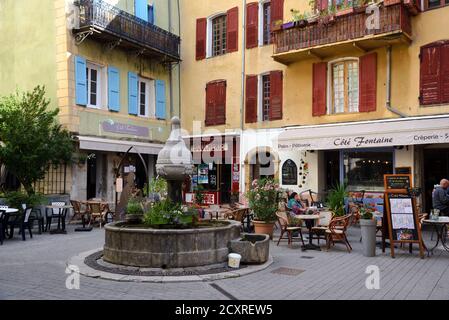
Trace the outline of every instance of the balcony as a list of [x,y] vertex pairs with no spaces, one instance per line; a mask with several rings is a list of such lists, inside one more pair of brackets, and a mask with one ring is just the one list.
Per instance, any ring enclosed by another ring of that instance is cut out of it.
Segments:
[[321,59],[341,54],[349,54],[355,50],[364,52],[381,47],[401,43],[410,43],[412,34],[411,21],[412,12],[404,5],[399,3],[392,5],[379,7],[379,29],[367,29],[366,24],[367,19],[370,15],[365,12],[365,8],[354,8],[353,12],[340,16],[336,16],[324,23],[315,21],[302,28],[298,27],[294,27],[290,29],[280,30],[274,32],[274,52],[273,59],[279,63],[287,64],[309,58],[316,57]]
[[80,43],[87,38],[91,38],[103,43],[108,48],[112,49],[118,47],[128,51],[167,63],[180,62],[180,38],[173,34],[105,2],[100,0],[80,0],[76,2],[79,9],[79,25],[73,30],[77,43]]

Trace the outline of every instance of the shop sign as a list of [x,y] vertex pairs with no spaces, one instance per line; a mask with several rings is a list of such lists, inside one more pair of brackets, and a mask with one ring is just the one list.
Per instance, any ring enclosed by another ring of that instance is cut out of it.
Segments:
[[202,144],[201,148],[200,146],[194,143],[191,147],[191,152],[225,152],[229,151],[229,147],[228,143],[213,143],[213,142],[206,145]]
[[279,150],[326,150],[341,149],[364,148],[386,147],[390,146],[411,145],[428,144],[449,143],[449,128],[448,130],[434,131],[422,131],[417,133],[413,132],[377,134],[331,137],[321,138],[317,137],[309,140],[302,139],[294,140],[288,140],[283,141],[281,136],[278,146]]
[[102,127],[105,132],[107,132],[119,134],[123,134],[142,137],[148,137],[149,135],[149,128],[147,127],[138,126],[122,123],[115,122],[110,120],[106,121],[102,121]]

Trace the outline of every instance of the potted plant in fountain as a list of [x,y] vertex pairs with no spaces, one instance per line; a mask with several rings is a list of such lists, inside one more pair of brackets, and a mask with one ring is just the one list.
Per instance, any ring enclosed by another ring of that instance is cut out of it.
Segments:
[[254,180],[249,191],[248,191],[246,195],[248,199],[250,208],[254,214],[254,220],[253,222],[256,234],[268,234],[272,240],[273,236],[273,232],[276,219],[276,213],[278,210],[278,205],[281,191],[279,189],[279,185],[272,179],[262,179],[260,180]]
[[135,199],[131,199],[128,203],[126,209],[126,221],[131,224],[138,224],[142,222],[144,214],[144,210],[142,204],[140,203]]
[[374,257],[376,253],[376,234],[377,222],[374,218],[374,208],[368,205],[360,207],[360,212],[361,216],[360,223],[362,239],[362,243],[363,255],[367,257]]

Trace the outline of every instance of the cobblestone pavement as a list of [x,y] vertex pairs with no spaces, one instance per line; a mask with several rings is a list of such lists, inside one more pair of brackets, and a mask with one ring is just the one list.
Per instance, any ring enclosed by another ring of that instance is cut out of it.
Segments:
[[[423,260],[418,258],[416,249],[413,256],[406,251],[398,250],[397,258],[393,259],[378,250],[378,257],[366,258],[361,255],[360,232],[359,228],[351,228],[350,241],[354,248],[353,253],[348,253],[343,245],[338,245],[330,251],[318,252],[314,251],[302,252],[298,243],[289,249],[285,242],[278,247],[272,244],[271,251],[275,262],[266,270],[243,277],[212,282],[180,283],[120,283],[112,281],[81,277],[79,290],[70,290],[66,288],[66,262],[69,258],[82,252],[103,246],[104,231],[97,229],[90,233],[73,233],[73,226],[69,226],[69,235],[37,235],[23,243],[19,237],[5,242],[0,248],[0,299],[150,299],[177,299],[214,300],[234,298],[255,300],[274,299],[449,299],[449,253],[437,249],[434,256]],[[380,268],[380,290],[369,290],[365,288],[366,268],[373,264]],[[296,270],[285,270],[287,274],[276,272],[279,268],[287,268]]]

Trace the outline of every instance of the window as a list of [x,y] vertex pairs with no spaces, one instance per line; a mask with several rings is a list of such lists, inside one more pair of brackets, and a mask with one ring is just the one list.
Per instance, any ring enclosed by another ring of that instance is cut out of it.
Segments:
[[282,170],[282,184],[285,185],[292,185],[294,186],[298,185],[298,170],[297,166],[295,162],[291,160],[287,160],[283,165]]
[[226,48],[227,41],[226,43],[227,33],[227,15],[221,15],[212,19],[212,56],[216,56],[221,55],[226,53]]
[[269,121],[270,117],[270,95],[271,97],[270,90],[271,85],[270,80],[270,76],[269,74],[267,75],[263,75],[261,76],[262,88],[262,110],[261,114],[262,118],[262,121]]
[[262,4],[262,20],[261,18],[262,23],[262,27],[261,29],[263,33],[262,34],[262,45],[267,45],[271,43],[271,2],[266,2]]
[[143,78],[139,78],[138,85],[138,115],[142,117],[150,117],[154,118],[154,90],[153,92],[154,85],[153,81]]
[[336,62],[331,64],[330,73],[331,71],[331,113],[358,112],[359,110],[359,66],[357,60],[344,60],[346,61]]
[[441,7],[447,5],[449,5],[449,0],[427,0],[423,3],[425,3],[425,9],[431,9]]
[[87,106],[91,108],[101,108],[102,106],[101,82],[102,74],[102,67],[91,63],[87,63],[86,67],[87,99]]
[[393,159],[393,151],[375,151],[371,152],[361,151],[343,151],[343,163],[344,181],[347,182],[348,190],[353,191],[365,190],[368,191],[383,191],[384,187],[384,180],[383,178],[385,174],[392,174],[394,166]]

